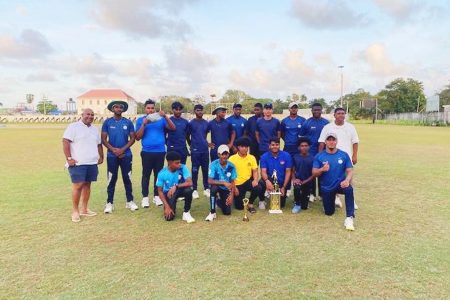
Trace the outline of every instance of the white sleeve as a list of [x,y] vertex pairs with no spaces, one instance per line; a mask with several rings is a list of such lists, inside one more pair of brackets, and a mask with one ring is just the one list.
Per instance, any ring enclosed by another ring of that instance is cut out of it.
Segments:
[[327,125],[325,125],[322,130],[320,136],[318,140],[319,143],[324,143],[325,141],[325,137],[328,131],[329,126]]
[[65,139],[69,140],[73,142],[75,138],[75,131],[74,127],[75,127],[73,123],[69,125],[64,132],[63,137]]
[[97,145],[98,145],[102,144],[100,132],[98,128],[96,126],[97,134]]
[[356,144],[359,143],[359,138],[355,127],[354,126],[353,124],[351,127],[351,140],[352,144]]

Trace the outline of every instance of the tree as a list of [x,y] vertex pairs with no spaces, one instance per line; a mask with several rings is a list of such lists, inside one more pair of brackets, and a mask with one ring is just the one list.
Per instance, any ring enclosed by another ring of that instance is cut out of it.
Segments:
[[145,114],[145,108],[144,103],[140,102],[137,102],[137,114]]
[[330,109],[330,105],[328,104],[324,98],[313,98],[315,99],[311,99],[308,103],[308,107],[311,108],[314,103],[320,103],[322,106],[323,110],[327,113],[329,113]]
[[[193,103],[190,98],[188,98],[181,96],[173,95],[169,95],[171,96],[162,96],[160,100],[161,102],[161,109],[166,112],[171,112],[172,110],[171,106],[173,102],[177,101],[181,103],[184,107],[184,111],[186,112],[191,111],[189,112],[193,111],[194,104]],[[160,103],[156,103],[156,108],[159,109],[159,107]]]
[[379,100],[378,105],[381,110],[385,113],[420,112],[425,108],[426,100],[423,90],[423,86],[422,82],[409,78],[408,79],[398,78],[390,83],[381,91],[377,95]]
[[443,111],[443,105],[450,105],[450,84],[438,93],[439,97],[439,110],[442,111]]
[[228,89],[222,97],[220,101],[226,103],[241,103],[243,100],[252,98],[252,97],[243,91],[239,90],[234,90]]
[[37,107],[37,111],[42,114],[47,114],[52,111],[57,110],[57,105],[53,104],[52,101],[42,101],[38,103]]

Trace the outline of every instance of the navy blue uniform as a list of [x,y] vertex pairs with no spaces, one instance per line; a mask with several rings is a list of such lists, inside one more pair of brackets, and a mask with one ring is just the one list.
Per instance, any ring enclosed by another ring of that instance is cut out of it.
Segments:
[[243,117],[242,116],[236,117],[234,114],[226,119],[233,127],[234,130],[236,134],[235,139],[235,141],[239,138],[243,136],[245,132],[245,128],[247,123],[247,120]]
[[302,137],[303,136],[309,138],[311,144],[309,153],[314,156],[318,153],[319,144],[318,140],[322,131],[323,127],[329,123],[329,121],[323,118],[316,119],[312,117],[308,119],[303,123],[300,133]]
[[174,151],[178,152],[181,156],[181,163],[186,164],[188,153],[186,145],[186,136],[188,132],[188,126],[189,122],[183,118],[178,118],[171,116],[170,118],[175,125],[177,129],[173,130],[167,130],[167,140],[166,138],[167,146],[167,151]]
[[284,150],[292,155],[292,156],[298,153],[297,147],[298,139],[300,136],[302,125],[305,121],[305,118],[298,116],[294,119],[289,116],[281,120],[281,131],[283,134],[285,143]]
[[211,161],[218,159],[217,149],[220,145],[229,143],[231,135],[234,130],[232,125],[225,119],[218,121],[215,118],[208,123],[208,131],[211,132],[211,141],[215,146],[215,148],[211,149],[210,152]]
[[245,131],[247,135],[251,142],[250,147],[250,153],[254,156],[258,163],[259,163],[260,158],[259,151],[259,145],[256,139],[255,133],[256,131],[256,126],[257,120],[261,117],[258,117],[254,115],[247,120]]
[[201,119],[197,119],[195,118],[189,122],[188,127],[188,133],[190,137],[191,143],[190,147],[191,153],[192,166],[192,170],[193,190],[197,190],[197,184],[199,171],[200,167],[202,171],[204,189],[208,189],[208,176],[209,160],[208,151],[209,149],[207,139],[206,139],[208,131],[208,121]]
[[270,118],[272,119],[268,120],[261,118],[257,120],[256,125],[256,130],[259,134],[260,139],[259,146],[259,151],[262,153],[269,151],[269,140],[273,137],[277,137],[280,130],[280,124],[279,120],[275,118]]
[[[304,181],[312,176],[312,171],[314,156],[307,154],[309,155],[304,156],[298,153],[293,156],[293,165],[295,169],[295,178]],[[298,185],[294,185],[294,196],[295,204],[301,206],[301,209],[308,209],[308,197],[312,191],[312,187],[314,183],[314,180],[310,181],[305,184]]]

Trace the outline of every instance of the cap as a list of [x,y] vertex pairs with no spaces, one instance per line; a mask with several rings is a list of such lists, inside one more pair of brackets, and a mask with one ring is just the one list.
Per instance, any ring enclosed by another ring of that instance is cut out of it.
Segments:
[[325,139],[326,140],[330,137],[332,137],[336,139],[337,141],[337,134],[334,132],[330,132],[326,134]]
[[213,116],[214,115],[220,110],[227,111],[227,108],[224,106],[219,106],[215,108],[212,112]]
[[223,144],[224,145],[220,145],[218,148],[218,150],[217,150],[219,155],[224,153],[225,152],[231,153],[230,152],[229,147],[227,145]]
[[172,103],[171,108],[174,109],[178,108],[183,109],[184,107],[180,102],[176,101]]
[[199,104],[197,104],[194,106],[194,110],[200,109],[201,110],[205,109],[204,108],[203,105]]
[[242,108],[242,105],[240,103],[236,103],[233,105],[233,109],[236,108]]
[[272,109],[273,107],[272,103],[268,103],[264,104],[264,109]]
[[288,107],[289,109],[295,106],[297,106],[298,109],[298,103],[296,102],[292,102],[290,103],[289,103]]
[[126,112],[128,108],[128,103],[124,101],[116,100],[111,102],[110,102],[107,107],[108,110],[112,112],[113,112],[113,107],[116,105],[122,105],[123,108],[123,112]]

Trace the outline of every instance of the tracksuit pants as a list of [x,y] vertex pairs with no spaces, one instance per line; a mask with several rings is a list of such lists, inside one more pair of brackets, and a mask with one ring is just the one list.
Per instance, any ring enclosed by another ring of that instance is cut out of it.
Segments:
[[181,156],[181,162],[182,164],[186,164],[187,159],[188,155],[188,151],[186,147],[184,148],[172,148],[173,146],[169,147],[168,148],[168,153],[170,149],[170,151],[173,151],[179,153]]
[[306,184],[298,185],[294,185],[294,197],[295,205],[301,206],[301,209],[304,210],[308,209],[309,197],[312,191],[312,187],[315,183],[314,179],[313,181]]
[[208,182],[208,176],[209,160],[208,153],[193,153],[195,152],[191,153],[192,169],[193,190],[197,190],[198,175],[201,167],[203,182],[203,186],[205,190],[209,187]]
[[149,193],[149,183],[152,171],[154,175],[154,196],[158,195],[156,184],[157,178],[159,172],[164,166],[165,152],[147,152],[141,151],[142,167],[142,180],[141,178],[142,193],[143,197],[148,197]]
[[210,188],[210,211],[211,213],[215,213],[216,211],[215,207],[216,205],[221,208],[222,211],[224,215],[230,215],[231,213],[231,204],[230,206],[226,204],[226,200],[231,192],[227,189],[224,189],[216,185],[212,185]]
[[243,210],[244,206],[243,205],[243,199],[244,199],[247,192],[250,192],[249,204],[253,204],[255,199],[257,198],[260,193],[260,187],[259,183],[256,187],[252,187],[252,180],[251,178],[247,180],[247,181],[240,185],[235,185],[239,192],[239,195],[234,197],[234,204],[235,208],[239,210]]
[[176,206],[178,198],[183,197],[184,197],[184,212],[186,212],[190,211],[191,207],[192,199],[192,193],[193,191],[191,187],[186,187],[188,188],[178,188],[172,197],[170,198],[167,197],[167,193],[163,193],[168,201],[169,206],[170,206],[174,213],[173,217],[169,219],[165,219],[168,221],[172,221],[175,217],[176,211]]
[[346,188],[342,188],[339,186],[330,191],[326,191],[323,189],[321,189],[321,194],[323,202],[324,210],[326,215],[333,215],[335,211],[335,200],[336,194],[343,194],[345,195],[346,217],[354,217],[354,197],[353,188],[350,184],[350,186]]
[[132,156],[125,156],[121,158],[115,156],[111,157],[107,156],[107,177],[108,181],[107,192],[107,202],[112,204],[114,197],[116,182],[117,184],[119,166],[120,167],[124,186],[126,193],[127,202],[133,201],[132,186],[131,178],[132,168]]

